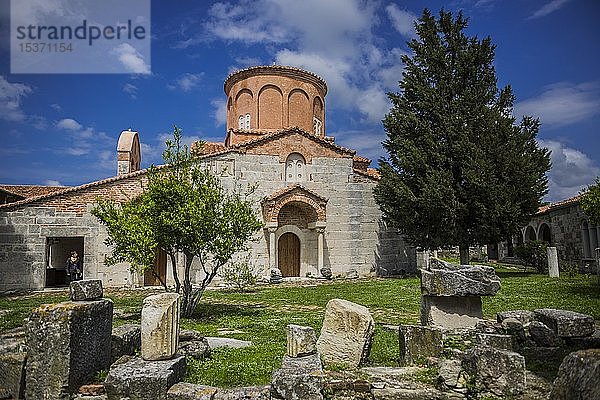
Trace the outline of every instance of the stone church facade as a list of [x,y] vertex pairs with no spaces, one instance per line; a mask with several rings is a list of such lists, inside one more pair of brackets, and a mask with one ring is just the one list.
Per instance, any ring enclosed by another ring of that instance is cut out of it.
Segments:
[[[263,217],[264,228],[250,244],[250,255],[254,264],[265,274],[277,266],[285,277],[318,277],[323,266],[330,268],[335,277],[356,273],[360,276],[411,273],[416,269],[415,250],[405,244],[397,232],[385,226],[372,191],[378,180],[377,172],[369,167],[371,161],[335,143],[335,139],[325,135],[325,109],[326,83],[318,76],[297,68],[277,66],[259,66],[235,72],[226,79],[224,89],[227,96],[227,131],[223,142],[194,143],[191,150],[197,157],[198,164],[218,175],[226,188],[231,189],[236,185],[258,184],[255,192],[256,210]],[[105,286],[132,286],[157,284],[152,277],[130,272],[127,264],[106,267],[103,262],[110,250],[104,243],[107,231],[89,212],[98,197],[124,201],[142,192],[146,181],[146,170],[139,170],[141,156],[138,132],[124,131],[119,139],[117,176],[72,188],[58,188],[51,192],[19,199],[0,206],[0,291],[30,289],[59,285],[64,282],[64,262],[71,250],[83,253],[84,277],[102,279]],[[157,268],[168,283],[173,281],[167,257],[157,254]],[[200,268],[193,268],[193,279],[202,279]]]

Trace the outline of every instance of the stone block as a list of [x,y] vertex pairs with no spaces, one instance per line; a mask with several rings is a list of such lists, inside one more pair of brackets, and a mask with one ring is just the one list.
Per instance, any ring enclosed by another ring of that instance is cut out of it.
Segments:
[[373,318],[366,307],[341,299],[332,299],[327,304],[321,333],[317,341],[317,348],[325,364],[343,364],[350,368],[356,368],[368,358],[370,350],[374,326]]
[[555,332],[544,324],[538,321],[533,321],[526,325],[528,331],[531,338],[536,344],[537,346],[544,347],[558,347],[561,345],[561,341]]
[[488,296],[495,295],[500,288],[500,280],[493,267],[483,266],[470,266],[454,265],[447,263],[441,268],[432,262],[430,269],[420,269],[421,285],[422,294],[430,296]]
[[448,329],[455,329],[475,327],[479,321],[483,318],[481,297],[477,296],[424,296],[421,297],[421,321],[422,325],[431,326],[436,326]]
[[33,311],[27,323],[28,338],[27,336],[28,356],[26,370],[26,395],[28,399],[68,397],[68,393],[76,393],[79,387],[92,379],[98,371],[108,368],[110,362],[113,303],[108,298],[96,301],[68,302],[41,306]]
[[9,398],[20,399],[24,398],[25,380],[26,353],[21,352],[17,353],[9,352],[11,353],[0,353],[0,398]]
[[536,319],[552,329],[559,337],[583,337],[592,335],[595,329],[593,317],[583,314],[567,310],[551,309],[538,309],[534,311]]
[[403,325],[399,327],[400,364],[404,365],[409,365],[419,361],[423,361],[428,357],[439,357],[443,351],[443,332],[439,329],[425,326]]
[[102,299],[103,295],[102,280],[98,279],[91,279],[89,280],[84,280],[74,281],[70,283],[69,288],[70,293],[70,297],[72,301],[82,301]]
[[438,373],[438,380],[445,385],[452,388],[463,387],[461,380],[461,376],[462,366],[461,361],[457,359],[443,359],[440,363]]
[[127,324],[115,328],[112,330],[111,345],[111,360],[114,362],[123,355],[135,355],[135,352],[140,350],[141,346],[141,332],[140,325],[134,324]]
[[489,346],[498,349],[514,351],[515,349],[515,345],[513,336],[511,335],[492,334],[478,333],[476,336],[476,344],[483,346]]
[[149,296],[144,299],[141,317],[141,351],[142,357],[146,360],[163,360],[168,359],[174,356],[177,350],[179,333],[180,301],[180,295],[175,293],[162,293],[155,295]]
[[550,395],[550,400],[590,399],[600,399],[600,349],[589,349],[571,353],[565,358],[561,364]]
[[173,385],[167,392],[167,400],[213,400],[218,388],[209,386],[193,384],[191,383],[180,382]]
[[270,386],[254,386],[250,387],[243,387],[224,389],[219,389],[214,396],[213,400],[271,400]]
[[181,355],[188,356],[197,360],[204,360],[210,356],[210,347],[207,339],[203,337],[199,339],[187,340],[184,341],[180,340],[177,353]]
[[497,313],[497,322],[502,323],[505,319],[509,318],[513,318],[521,322],[521,324],[525,324],[535,320],[535,314],[533,311],[525,310],[512,310],[514,311],[509,311]]
[[299,357],[309,355],[316,353],[316,342],[317,340],[315,332],[313,328],[291,324],[287,326],[287,355],[291,357]]
[[469,350],[465,355],[463,362],[463,367],[470,376],[475,378],[477,388],[484,391],[488,391],[497,396],[516,396],[520,395],[524,392],[526,383],[525,362],[525,358],[521,355],[517,353],[505,350],[501,350],[486,346],[478,346]]
[[217,348],[223,347],[238,348],[243,348],[251,346],[253,342],[235,339],[231,338],[217,337],[206,337],[210,350]]
[[139,400],[166,400],[168,390],[176,383],[181,381],[185,375],[186,367],[186,360],[184,356],[180,356],[167,360],[158,360],[148,361],[138,357],[134,357],[124,356],[111,366],[104,384],[108,398],[108,400],[120,400],[124,399]]
[[314,354],[308,356],[296,358],[285,356],[282,362],[281,368],[273,373],[273,377],[271,385],[271,392],[275,398],[290,400],[294,399],[313,400],[321,400],[324,398],[322,393],[324,376],[322,369],[321,361],[318,354]]

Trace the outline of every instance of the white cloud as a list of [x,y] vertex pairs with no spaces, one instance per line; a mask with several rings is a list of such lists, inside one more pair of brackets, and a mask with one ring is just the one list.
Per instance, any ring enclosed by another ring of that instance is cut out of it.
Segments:
[[167,85],[168,88],[172,90],[180,90],[184,92],[189,92],[193,89],[200,83],[201,79],[204,74],[202,73],[198,73],[194,74],[190,73],[185,73],[176,80],[174,84]]
[[55,103],[50,105],[51,108],[58,112],[62,111],[62,107],[58,104]]
[[226,100],[222,99],[213,99],[210,104],[214,107],[213,114],[212,114],[215,120],[215,126],[218,127],[226,124],[227,110],[227,105]]
[[559,201],[577,195],[584,188],[593,182],[596,176],[600,175],[600,169],[589,156],[579,150],[568,147],[566,144],[553,140],[543,140],[539,139],[538,142],[541,147],[545,147],[552,151],[551,155],[552,167],[548,174],[549,184],[549,192],[547,196],[549,201]]
[[134,85],[130,83],[126,83],[123,87],[122,90],[130,96],[130,98],[135,99],[137,98],[137,93],[138,89],[137,86]]
[[556,11],[566,4],[570,0],[552,0],[533,13],[528,19],[532,19],[544,17],[553,12]]
[[76,121],[76,120],[70,118],[66,118],[61,120],[56,123],[56,127],[63,129],[74,131],[79,131],[82,127],[83,126]]
[[4,76],[0,76],[0,118],[9,121],[21,121],[25,119],[25,115],[21,107],[22,99],[33,91],[31,87],[25,84],[8,82]]
[[43,184],[47,186],[63,186],[60,181],[51,179],[48,179],[44,181]]
[[409,38],[415,36],[414,24],[417,18],[414,14],[409,11],[399,9],[398,5],[391,3],[385,8],[386,12],[394,27],[398,32],[404,36]]
[[116,47],[112,49],[112,53],[116,55],[125,68],[127,68],[131,73],[149,74],[151,73],[149,65],[145,62],[144,58],[134,47],[127,43],[123,43]]
[[[307,0],[303,1],[289,0],[259,0],[255,2],[244,0],[237,3],[221,2],[213,5],[209,11],[207,20],[202,23],[204,29],[195,36],[188,38],[187,45],[211,39],[216,40],[234,41],[249,45],[258,43],[268,46],[277,64],[301,67],[316,73],[325,79],[329,89],[328,101],[329,109],[342,109],[356,112],[358,121],[378,124],[388,109],[388,103],[385,93],[396,88],[402,72],[399,50],[382,47],[382,41],[373,34],[373,28],[380,22],[377,8],[381,3],[358,0]],[[391,12],[400,19],[403,15],[408,18],[408,13],[395,8]]]
[[560,82],[545,87],[543,92],[539,95],[535,97],[527,99],[516,104],[514,110],[515,115],[519,118],[523,115],[531,115],[535,117],[539,117],[544,128],[557,128],[583,121],[600,113],[600,85],[596,82],[590,82],[579,84],[573,84],[565,82]]

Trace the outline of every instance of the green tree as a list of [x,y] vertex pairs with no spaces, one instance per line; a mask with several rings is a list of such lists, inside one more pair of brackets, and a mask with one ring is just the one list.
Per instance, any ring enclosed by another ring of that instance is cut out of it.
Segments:
[[[217,177],[196,164],[187,147],[181,143],[181,130],[175,126],[172,140],[166,142],[167,147],[163,154],[165,166],[149,168],[147,188],[139,196],[120,205],[108,200],[100,200],[92,212],[107,228],[108,234],[107,245],[112,246],[112,253],[105,262],[110,265],[120,262],[129,262],[133,268],[142,271],[153,268],[156,249],[162,249],[170,258],[175,285],[175,291],[183,296],[182,314],[188,317],[192,315],[204,291],[224,264],[228,262],[235,253],[246,248],[246,244],[261,226],[250,199],[254,187],[242,193],[239,188],[229,192],[225,191]],[[192,282],[192,264],[196,259],[203,273],[202,282]],[[179,276],[177,259],[180,253],[184,255],[183,277]],[[166,282],[162,283],[168,291]]]
[[402,57],[405,67],[399,93],[388,93],[393,106],[383,121],[387,136],[383,144],[389,155],[388,159],[380,160],[381,179],[375,190],[375,197],[387,220],[396,226],[410,244],[426,249],[459,245],[462,265],[468,263],[468,245],[493,243],[510,237],[538,209],[541,197],[548,191],[545,173],[550,167],[549,150],[537,147],[536,139],[540,121],[526,115],[517,126],[511,112],[515,98],[509,85],[498,90],[495,69],[493,65],[495,48],[489,37],[481,39],[464,35],[469,21],[460,13],[455,17],[449,12],[441,11],[438,19],[426,9],[415,25],[418,37],[407,43],[413,54]]
[[589,218],[590,223],[597,225],[600,225],[600,177],[596,177],[595,183],[588,186],[584,192],[582,192],[582,196],[580,200],[580,204],[582,209]]

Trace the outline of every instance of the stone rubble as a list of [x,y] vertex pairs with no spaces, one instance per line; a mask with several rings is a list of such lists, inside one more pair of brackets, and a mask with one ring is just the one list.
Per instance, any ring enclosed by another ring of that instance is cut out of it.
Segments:
[[595,323],[593,317],[583,314],[571,311],[552,309],[536,309],[534,311],[536,319],[550,328],[560,337],[584,337],[592,335],[595,329]]
[[76,301],[97,300],[102,298],[103,296],[102,280],[98,279],[91,279],[87,280],[81,280],[70,282],[69,287],[70,297],[72,301]]
[[317,342],[317,349],[326,365],[344,365],[350,368],[356,368],[368,358],[374,329],[374,321],[368,309],[361,305],[340,299],[332,299],[327,303],[321,332]]
[[324,376],[321,361],[318,354],[313,354],[302,357],[295,357],[284,356],[281,367],[273,373],[271,388],[272,398],[276,399],[295,400],[321,400],[324,398],[322,393]]
[[112,329],[111,348],[111,362],[114,363],[119,358],[124,355],[134,355],[141,347],[141,332],[140,325],[134,324],[126,324]]
[[313,328],[291,324],[287,326],[287,355],[295,358],[314,354],[317,352],[316,345],[317,340],[315,332]]
[[549,398],[551,400],[590,399],[600,399],[600,349],[589,349],[571,353],[565,358],[560,366],[557,378],[555,379],[553,388]]
[[442,354],[443,348],[443,334],[442,330],[433,327],[410,325],[403,325],[399,327],[400,365],[411,365],[418,361],[422,361],[429,357],[438,357]]

